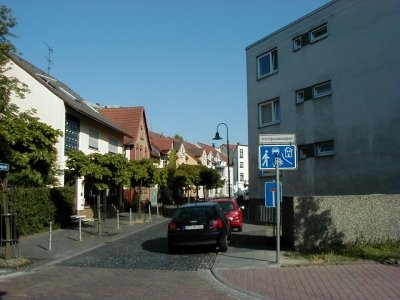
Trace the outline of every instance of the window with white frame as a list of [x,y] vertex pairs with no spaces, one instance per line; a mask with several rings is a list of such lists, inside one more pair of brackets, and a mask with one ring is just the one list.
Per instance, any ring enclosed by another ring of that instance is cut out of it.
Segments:
[[109,138],[109,153],[118,153],[118,140],[114,138],[110,137]]
[[317,143],[316,146],[316,156],[318,157],[329,156],[334,155],[334,142],[332,141],[328,141],[326,142]]
[[304,90],[300,90],[296,91],[296,103],[300,103],[304,102],[305,98],[304,100]]
[[99,136],[99,131],[95,129],[90,128],[89,131],[89,148],[92,149],[98,150]]
[[297,50],[301,48],[302,46],[301,36],[294,38],[293,41],[293,50]]
[[240,158],[243,158],[243,149],[240,149],[239,153],[240,151]]
[[260,127],[265,126],[272,125],[280,122],[280,109],[279,98],[271,100],[270,100],[266,102],[262,103],[259,104],[259,123]]
[[243,162],[240,162],[240,168],[243,168],[244,166]]
[[327,24],[325,24],[317,28],[310,31],[310,42],[312,43],[321,39],[327,36],[328,34]]
[[313,98],[318,98],[327,95],[331,94],[331,82],[329,81],[323,83],[315,85],[313,88]]
[[277,71],[278,69],[278,54],[277,49],[275,49],[260,55],[257,59],[257,68],[258,72],[257,77],[259,79],[269,75]]
[[241,182],[244,181],[244,173],[240,173],[240,180]]

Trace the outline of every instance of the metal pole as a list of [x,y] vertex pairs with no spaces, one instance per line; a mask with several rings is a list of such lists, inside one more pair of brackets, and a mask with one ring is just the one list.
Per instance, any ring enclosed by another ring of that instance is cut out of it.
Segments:
[[277,155],[275,158],[276,182],[276,263],[279,264],[280,260],[280,196],[281,190],[280,192],[279,172],[279,159]]
[[79,241],[82,241],[82,221],[80,216],[79,219]]
[[12,254],[11,241],[12,243],[11,236],[11,226],[9,208],[9,202],[7,192],[8,185],[7,172],[3,180],[3,191],[2,189],[3,195],[3,208],[4,206],[3,213],[5,225],[5,255],[5,259],[8,260],[12,258]]
[[132,222],[132,208],[130,208],[129,217],[130,221],[130,225]]
[[101,217],[101,206],[100,195],[98,191],[96,198],[97,196],[97,215],[98,221],[97,219],[98,229],[98,234],[102,234],[102,226],[101,222],[102,224]]
[[52,249],[52,223],[50,220],[49,231],[49,236],[48,247],[48,251],[51,251]]
[[119,219],[119,210],[117,210],[117,230],[121,229],[120,228]]
[[149,205],[148,209],[149,217],[150,222],[151,220],[151,205]]

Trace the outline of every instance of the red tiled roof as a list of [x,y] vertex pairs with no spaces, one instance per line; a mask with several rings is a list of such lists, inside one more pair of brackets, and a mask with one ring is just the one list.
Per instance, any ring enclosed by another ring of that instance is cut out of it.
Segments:
[[[107,118],[111,120],[116,124],[122,128],[129,134],[134,138],[132,139],[124,136],[124,143],[127,144],[135,142],[138,137],[140,133],[140,125],[143,117],[144,125],[147,127],[144,108],[142,105],[137,107],[124,107],[108,108],[104,108],[99,110],[101,114],[102,114]],[[147,133],[147,128],[145,128],[145,129]]]
[[149,133],[150,143],[155,146],[159,150],[167,153],[168,152],[173,148],[174,139],[169,137],[167,137],[161,134],[149,131]]
[[215,154],[220,153],[215,147],[205,144],[201,143],[198,143],[198,144],[200,147],[205,149],[207,153],[212,152],[215,156]]

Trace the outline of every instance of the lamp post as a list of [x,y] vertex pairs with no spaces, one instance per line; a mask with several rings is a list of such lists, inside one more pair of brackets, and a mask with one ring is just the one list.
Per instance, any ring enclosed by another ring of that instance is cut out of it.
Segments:
[[229,198],[231,198],[231,194],[230,179],[230,156],[229,151],[230,153],[229,144],[229,132],[228,127],[226,123],[219,123],[217,126],[217,130],[214,138],[212,139],[215,140],[220,140],[222,139],[219,134],[218,128],[220,125],[224,125],[226,127],[227,133],[227,149],[228,167],[228,190]]

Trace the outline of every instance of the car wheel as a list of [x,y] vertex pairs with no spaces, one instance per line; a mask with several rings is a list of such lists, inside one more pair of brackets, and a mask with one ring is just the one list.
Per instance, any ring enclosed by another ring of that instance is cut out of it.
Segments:
[[226,252],[228,249],[228,237],[226,233],[221,236],[219,245],[220,249],[218,249],[222,252]]
[[241,226],[237,228],[238,232],[242,232],[242,226]]

